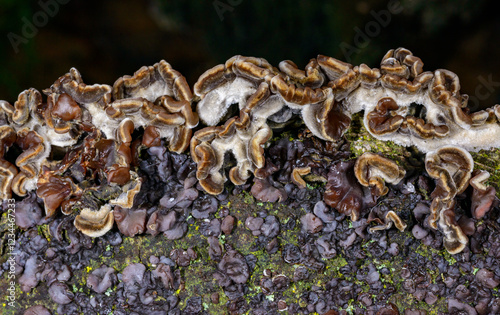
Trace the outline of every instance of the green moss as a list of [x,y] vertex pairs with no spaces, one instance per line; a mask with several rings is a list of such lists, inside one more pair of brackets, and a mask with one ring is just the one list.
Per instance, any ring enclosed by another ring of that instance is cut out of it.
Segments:
[[447,261],[449,265],[453,265],[457,262],[455,258],[449,253],[444,249],[442,250],[437,250],[433,248],[420,243],[415,252],[420,255],[428,259],[428,260],[432,260],[433,255],[437,255],[441,256]]
[[478,152],[470,152],[474,160],[474,169],[482,170],[490,172],[490,177],[486,183],[494,187],[495,187],[497,196],[500,198],[500,149],[497,148],[489,150],[482,150]]
[[50,242],[51,238],[51,236],[48,224],[45,224],[37,226],[37,230],[39,235],[43,236],[46,240]]
[[244,191],[238,196],[242,197],[244,203],[251,205],[255,203],[255,199],[249,192],[245,191]]

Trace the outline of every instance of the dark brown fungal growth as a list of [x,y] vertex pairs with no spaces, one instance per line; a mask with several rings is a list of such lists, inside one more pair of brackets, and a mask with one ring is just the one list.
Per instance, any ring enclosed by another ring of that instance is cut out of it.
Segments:
[[484,217],[491,209],[495,200],[496,190],[493,186],[487,186],[486,182],[490,176],[489,172],[485,171],[472,172],[472,177],[469,182],[473,188],[471,207],[472,215],[474,219],[480,219]]
[[28,229],[32,227],[37,225],[42,220],[43,216],[43,211],[41,207],[37,204],[36,199],[36,195],[33,193],[31,193],[21,201],[16,204],[15,221],[17,226],[23,229]]
[[214,126],[218,124],[227,111],[230,106],[235,103],[239,104],[241,110],[248,99],[255,92],[258,85],[268,77],[269,79],[274,76],[274,69],[263,59],[239,56],[234,56],[223,65],[219,65],[209,70],[202,74],[194,86],[194,93],[201,99],[197,106],[197,112],[202,122],[209,126]]
[[318,217],[311,213],[308,213],[302,217],[301,218],[302,228],[305,232],[313,234],[314,233],[320,232],[323,228],[323,224],[321,220]]
[[44,143],[44,139],[35,131],[30,131],[24,128],[22,131],[18,132],[16,144],[24,151],[16,159],[16,165],[21,171],[14,177],[12,185],[13,192],[20,196],[25,196],[28,190],[32,189],[31,185],[35,185],[38,176],[40,175],[41,165],[48,154],[48,151]]
[[422,118],[417,117],[408,114],[404,117],[401,115],[403,110],[397,104],[395,100],[389,97],[380,99],[373,111],[369,112],[366,117],[366,119],[369,129],[372,134],[380,136],[389,135],[398,132],[405,134],[410,134],[423,139],[432,139],[436,137],[443,138],[449,133],[449,128],[443,124],[436,124],[427,122]]
[[51,315],[51,313],[45,306],[41,305],[34,305],[36,306],[32,306],[27,309],[26,310],[23,314],[24,315]]
[[430,84],[430,92],[429,94],[432,100],[437,103],[444,106],[447,111],[449,116],[453,118],[456,123],[464,128],[468,128],[472,123],[471,118],[461,109],[467,105],[468,96],[460,94],[460,84],[458,76],[449,70],[439,69],[435,71],[433,80]]
[[101,107],[103,107],[110,102],[112,89],[109,85],[101,84],[88,85],[84,83],[80,74],[75,68],[71,68],[69,72],[57,79],[51,87],[43,91],[47,95],[52,93],[61,94],[66,93],[75,101],[80,104],[97,104]]
[[351,92],[359,86],[360,82],[359,69],[358,67],[354,67],[350,64],[343,62],[334,58],[321,55],[318,55],[317,59],[320,66],[325,73],[329,80],[328,85],[334,93],[336,101],[344,98]]
[[221,260],[218,265],[219,270],[224,273],[233,281],[240,284],[245,283],[248,279],[250,275],[250,271],[246,262],[244,258],[241,254],[234,250],[231,250],[226,252]]
[[172,69],[169,63],[163,60],[150,67],[145,66],[135,72],[133,76],[123,76],[116,81],[113,86],[113,99],[136,98],[141,97],[153,102],[163,96],[167,96],[174,97],[179,100],[185,100],[190,102],[192,98],[192,94],[188,85],[184,77],[177,71]]
[[126,236],[134,236],[137,234],[141,234],[145,231],[146,223],[146,209],[141,208],[137,209],[126,209],[119,206],[116,206],[113,211],[113,215],[116,223],[121,233]]
[[[22,92],[14,105],[0,100],[0,188],[3,199],[15,200],[15,261],[0,265],[0,275],[14,268],[21,290],[32,291],[17,303],[23,307],[45,291],[53,301],[46,307],[59,314],[128,313],[192,313],[215,312],[269,314],[284,310],[293,314],[346,314],[424,314],[407,303],[417,303],[421,309],[482,314],[500,313],[498,261],[500,254],[498,210],[493,181],[495,167],[477,161],[475,167],[491,171],[470,174],[474,163],[468,152],[500,146],[500,104],[472,114],[457,76],[446,69],[424,73],[422,61],[405,49],[389,50],[378,68],[351,65],[323,55],[311,60],[302,70],[289,60],[275,68],[261,58],[236,56],[200,77],[192,95],[184,77],[163,61],[117,80],[114,85],[86,85],[74,68],[41,94],[33,89]],[[367,153],[353,161],[353,154],[376,148],[352,146],[351,139],[368,129],[362,140],[372,138],[412,147],[403,153],[407,176],[401,167],[377,154]],[[120,269],[120,260],[143,262],[129,265],[119,274],[109,267],[88,270],[104,263]],[[2,236],[11,232],[4,229],[10,200],[0,203]],[[427,153],[426,174],[422,174],[420,153]],[[205,125],[190,134],[198,122],[196,104]],[[87,274],[86,287],[81,288],[81,274]],[[0,254],[10,248],[4,237]],[[390,304],[397,295],[400,310]],[[137,244],[147,245],[146,251],[136,251]],[[443,243],[447,251],[458,256],[442,255]],[[200,282],[202,291],[189,289]],[[411,233],[397,233],[408,225]]]
[[334,95],[329,89],[323,102],[304,106],[302,112],[302,117],[306,125],[314,135],[324,140],[331,141],[338,141],[348,128],[351,122],[351,118],[348,116],[343,108],[342,103],[334,99]]
[[415,56],[408,50],[403,48],[399,48],[395,50],[389,50],[388,52],[383,58],[381,62],[381,71],[382,75],[381,80],[381,85],[387,88],[403,91],[409,94],[419,93],[421,90],[426,88],[433,76],[432,72],[423,72],[423,63],[420,58]]
[[313,88],[317,88],[323,85],[325,77],[321,71],[318,63],[315,59],[311,59],[307,65],[306,64],[305,70],[300,70],[297,66],[293,61],[287,60],[280,62],[279,69],[291,79],[299,84]]
[[368,127],[371,133],[378,135],[383,135],[392,133],[397,131],[401,126],[404,121],[404,117],[395,113],[399,108],[396,102],[391,98],[387,97],[379,100],[375,109],[367,114]]
[[56,213],[56,209],[58,209],[65,200],[69,199],[73,191],[72,186],[72,181],[68,178],[63,178],[60,176],[56,176],[47,170],[44,170],[43,175],[39,177],[38,184],[37,195],[44,200],[45,212],[46,216],[51,217]]
[[375,204],[376,197],[370,193],[368,189],[362,187],[359,183],[355,176],[354,166],[355,162],[353,161],[348,161],[346,162],[338,162],[331,167],[328,176],[328,180],[324,196],[324,200],[326,204],[334,208],[341,213],[350,216],[351,220],[355,221],[359,219],[363,210]]
[[275,202],[282,201],[286,200],[288,196],[285,189],[282,187],[275,187],[268,179],[264,179],[254,178],[254,184],[251,189],[252,195],[258,200],[265,202]]
[[227,216],[223,218],[221,225],[221,229],[224,234],[227,235],[231,234],[232,231],[235,226],[236,222],[234,217],[230,215]]
[[0,126],[0,194],[3,199],[10,199],[12,195],[12,187],[13,181],[16,176],[18,172],[17,168],[11,163],[5,160],[4,156],[7,152],[10,146],[11,146],[15,143],[17,135],[13,128],[9,126]]
[[103,293],[107,290],[117,282],[117,278],[115,274],[116,272],[113,268],[102,265],[101,267],[94,270],[89,275],[87,279],[87,286],[91,288],[98,293]]

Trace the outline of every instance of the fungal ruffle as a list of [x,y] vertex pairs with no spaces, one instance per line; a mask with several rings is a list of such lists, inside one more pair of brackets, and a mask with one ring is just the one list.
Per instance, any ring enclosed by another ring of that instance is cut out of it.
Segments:
[[[181,153],[188,148],[193,128],[198,124],[197,114],[191,110],[192,94],[185,78],[164,60],[152,66],[139,69],[134,75],[119,78],[112,87],[104,84],[86,85],[77,70],[73,68],[42,93],[46,95],[45,101],[39,91],[32,89],[22,92],[13,106],[4,100],[0,102],[1,135],[0,140],[0,182],[2,186],[2,198],[7,198],[14,194],[24,197],[28,192],[36,190],[37,195],[44,200],[46,217],[54,216],[59,208],[65,215],[76,212],[75,225],[84,234],[94,237],[103,235],[114,225],[113,207],[132,208],[135,197],[141,188],[141,180],[131,166],[139,148],[161,145],[162,141],[168,142],[170,151]],[[14,145],[23,151],[17,157],[14,164],[5,159],[5,153]],[[137,130],[143,134],[132,144],[132,133]]]
[[[274,133],[302,122],[316,140],[331,143],[339,142],[349,127],[354,114],[363,112],[363,124],[373,138],[415,148],[426,154],[426,170],[437,183],[431,208],[430,226],[445,233],[445,247],[452,253],[459,253],[467,243],[467,238],[454,218],[454,198],[470,185],[474,187],[473,217],[480,220],[493,204],[494,189],[485,185],[488,173],[471,174],[474,162],[468,152],[500,147],[500,105],[472,113],[467,106],[469,96],[461,93],[458,75],[448,70],[423,71],[423,62],[405,48],[387,51],[378,68],[371,68],[365,64],[356,66],[322,55],[310,60],[303,71],[293,61],[282,61],[276,69],[263,58],[235,56],[203,73],[191,89],[183,76],[165,61],[137,70],[133,76],[120,77],[113,85],[84,83],[79,72],[73,68],[42,93],[32,88],[21,93],[14,105],[0,100],[0,193],[4,199],[14,195],[21,197],[34,193],[44,201],[46,217],[54,217],[59,211],[75,217],[74,224],[84,234],[95,237],[105,234],[116,223],[125,235],[174,231],[176,238],[186,230],[177,213],[159,209],[149,212],[142,208],[137,200],[146,180],[138,174],[140,153],[143,148],[152,156],[163,150],[161,160],[167,152],[181,153],[187,150],[196,165],[195,175],[178,175],[187,182],[179,196],[190,195],[190,203],[199,196],[193,187],[197,181],[209,195],[223,194],[227,178],[235,185],[243,185],[253,177],[255,194],[262,200],[285,200],[288,193],[284,187],[273,187],[271,176],[278,170],[267,150]],[[287,168],[285,178],[303,189],[307,184],[303,176],[315,176],[326,182],[325,203],[356,220],[381,197],[389,193],[385,183],[397,185],[406,174],[398,164],[378,154],[364,153],[356,161],[330,157],[328,170],[319,175],[314,154],[280,166]],[[401,230],[406,225],[393,210],[372,221],[379,224],[373,231],[389,228],[394,224]],[[185,164],[184,157],[167,157]],[[188,172],[189,166],[186,162],[182,172]]]

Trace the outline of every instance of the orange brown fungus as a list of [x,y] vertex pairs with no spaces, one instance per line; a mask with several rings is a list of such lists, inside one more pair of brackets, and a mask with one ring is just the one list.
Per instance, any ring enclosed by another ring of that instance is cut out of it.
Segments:
[[43,199],[45,208],[46,215],[49,217],[53,216],[58,208],[64,201],[70,197],[72,190],[71,183],[69,179],[65,180],[59,176],[52,175],[48,170],[45,170],[41,176],[38,181],[37,195]]
[[380,155],[369,152],[365,152],[357,159],[354,168],[355,175],[361,185],[366,187],[370,187],[375,196],[381,196],[387,194],[388,189],[385,185],[385,182],[396,184],[402,180],[405,174],[404,169],[397,165],[395,162]]
[[[314,136],[322,140],[334,142],[341,138],[350,125],[352,114],[364,111],[363,123],[374,138],[406,146],[414,146],[424,153],[437,152],[446,145],[468,152],[500,146],[500,104],[472,114],[468,104],[468,95],[461,93],[459,77],[449,70],[424,71],[423,61],[404,48],[390,49],[382,58],[379,68],[371,68],[365,64],[354,65],[320,54],[300,70],[293,61],[282,61],[277,69],[262,58],[235,56],[203,73],[191,90],[184,77],[163,60],[151,66],[141,68],[131,76],[127,75],[116,80],[113,86],[102,84],[86,85],[77,69],[72,68],[41,93],[35,89],[24,90],[13,104],[0,100],[0,187],[2,196],[23,195],[38,188],[51,213],[62,206],[70,214],[72,207],[79,209],[82,191],[95,193],[104,187],[116,199],[131,204],[141,182],[131,165],[137,166],[141,148],[165,145],[173,152],[180,153],[188,149],[197,165],[196,176],[203,188],[211,194],[222,193],[227,177],[236,185],[244,184],[252,175],[262,181],[266,175],[266,147],[275,130],[296,121],[298,116]],[[458,235],[452,214],[454,196],[462,189],[457,187],[459,177],[454,170],[435,168],[430,160],[428,173],[440,183],[434,194],[432,226],[446,226],[448,235]],[[92,235],[97,235],[110,226],[114,204],[105,204],[102,215],[93,213],[102,210],[91,208],[78,224],[88,232],[90,223],[101,226]],[[338,201],[343,212],[355,219],[368,201],[363,201],[351,193],[349,198]],[[378,195],[386,193],[383,176],[360,179]],[[64,173],[70,170],[77,176],[90,180],[90,187],[80,187]],[[5,159],[8,149],[16,145],[24,151],[13,162]],[[70,196],[63,198],[50,193],[58,184],[66,193],[71,186]],[[301,187],[305,182],[300,176],[307,171],[296,169],[293,180]],[[232,156],[237,161],[226,171],[225,159]],[[364,174],[373,167],[368,163],[362,167]],[[342,208],[346,204],[355,205],[358,210]],[[485,208],[478,208],[476,216],[482,216]],[[193,132],[200,120],[205,126]],[[328,192],[333,196],[339,194],[335,189]]]
[[80,118],[82,113],[81,109],[75,101],[68,95],[68,94],[64,93],[59,96],[52,110],[52,115],[65,121],[69,121]]

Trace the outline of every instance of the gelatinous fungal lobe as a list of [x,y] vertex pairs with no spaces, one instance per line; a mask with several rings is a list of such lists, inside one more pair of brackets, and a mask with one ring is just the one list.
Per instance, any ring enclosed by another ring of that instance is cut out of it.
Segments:
[[6,117],[10,125],[17,130],[23,127],[30,122],[36,122],[40,120],[40,117],[33,115],[38,108],[41,104],[42,100],[41,94],[35,89],[31,88],[20,93],[17,100],[14,104],[14,106],[10,105],[8,102],[4,101],[1,102],[1,109]]
[[129,98],[144,98],[152,102],[164,96],[169,96],[179,100],[192,101],[192,94],[184,76],[172,68],[170,64],[164,60],[161,61],[149,67],[144,66],[135,72],[133,76],[126,75],[118,79],[113,86],[113,97],[115,100]]
[[50,171],[45,167],[38,179],[37,186],[37,195],[44,200],[45,215],[49,217],[54,216],[57,210],[65,200],[69,200],[71,196],[76,190],[70,178],[57,175]]
[[455,254],[461,252],[468,243],[468,239],[456,221],[454,212],[455,202],[455,196],[463,192],[468,186],[474,163],[470,153],[461,148],[453,146],[444,146],[436,151],[427,153],[425,161],[425,166],[428,173],[436,182],[436,187],[430,196],[434,199],[431,204],[431,214],[429,217],[429,225],[435,229],[440,228],[444,234],[444,244],[449,253]]
[[265,162],[263,146],[272,136],[272,131],[267,124],[267,117],[277,112],[283,107],[283,103],[276,97],[270,94],[269,85],[263,82],[259,86],[257,90],[247,101],[244,108],[240,110],[240,115],[230,119],[222,126],[205,128],[196,132],[191,141],[191,154],[197,165],[197,178],[204,189],[211,194],[217,194],[222,192],[226,177],[223,170],[226,153],[231,153],[236,160],[236,165],[229,170],[229,178],[236,185],[244,184],[249,177],[251,172],[261,169],[265,166]]
[[55,92],[47,97],[47,107],[44,113],[46,124],[57,133],[59,134],[71,132],[78,136],[80,130],[75,130],[75,122],[81,118],[82,114],[82,109],[68,94],[64,93],[58,95]]
[[[308,64],[305,71],[298,70],[295,64],[290,61],[284,61],[280,63],[280,68],[286,75],[280,74],[273,77],[270,82],[272,92],[280,95],[283,100],[290,109],[295,110],[300,110],[303,121],[313,134],[321,139],[329,141],[338,141],[350,124],[351,119],[343,107],[342,102],[338,100],[335,90],[327,86],[321,86],[325,79],[325,75],[322,70],[326,72],[326,76],[331,79],[331,70],[329,73],[329,68],[325,68],[325,62],[320,57],[328,58],[320,55],[317,60],[312,59]],[[349,80],[339,80],[337,83],[340,88],[349,89],[350,84]]]
[[125,185],[130,179],[130,165],[132,157],[131,156],[130,148],[123,144],[118,144],[116,141],[107,139],[101,139],[95,143],[95,157],[90,162],[90,166],[95,169],[104,173],[107,181],[111,183],[115,183],[119,185]]
[[35,89],[26,90],[21,93],[13,106],[3,100],[1,104],[2,117],[9,123],[10,127],[15,133],[16,144],[23,152],[17,157],[15,162],[20,171],[12,180],[11,185],[14,193],[23,197],[27,191],[35,190],[42,166],[50,162],[53,147],[59,147],[63,152],[75,144],[77,139],[82,134],[83,116],[82,106],[73,99],[75,95],[81,102],[96,101],[104,102],[102,94],[108,92],[110,100],[109,88],[100,85],[92,86],[87,86],[82,82],[79,74],[74,68],[69,73],[59,79],[48,89],[43,92],[48,95],[47,102],[43,104],[41,94]]
[[300,70],[296,64],[293,61],[287,60],[280,62],[279,68],[285,75],[295,83],[308,87],[313,88],[318,88],[322,86],[325,80],[325,76],[321,70],[318,63],[316,59],[312,58],[306,66],[304,70]]
[[395,132],[399,129],[404,121],[405,117],[396,113],[399,108],[395,100],[389,97],[386,97],[379,100],[376,107],[372,111],[367,114],[367,127],[369,131],[373,134],[381,136]]
[[364,124],[374,137],[381,140],[390,140],[404,146],[415,145],[423,152],[436,150],[445,143],[459,145],[469,150],[475,151],[499,146],[500,127],[498,123],[499,105],[485,110],[470,114],[467,107],[468,96],[460,93],[460,85],[457,75],[450,71],[441,69],[431,72],[423,72],[423,62],[403,47],[387,52],[383,58],[379,69],[371,69],[365,65],[353,66],[333,58],[319,55],[317,60],[319,65],[330,81],[327,85],[332,91],[335,101],[340,102],[340,112],[349,117],[353,114],[364,110]]
[[[152,146],[163,138],[169,141],[169,150],[179,153],[182,152],[188,147],[190,138],[192,133],[191,129],[197,125],[197,119],[194,114],[190,111],[190,103],[186,101],[178,102],[168,98],[162,98],[158,105],[142,98],[133,98],[116,100],[107,107],[106,113],[110,118],[110,124],[104,131],[108,139],[116,139],[121,142],[126,143],[131,140],[131,133],[136,129],[143,127],[145,128],[142,145]],[[183,115],[185,112],[190,113],[192,119],[189,123]]]
[[355,161],[351,160],[352,161],[343,161],[335,163],[330,169],[328,176],[328,181],[325,188],[324,199],[326,204],[334,208],[341,213],[350,216],[352,221],[355,221],[359,219],[363,210],[374,205],[376,201],[376,196],[372,195],[369,189],[361,186],[356,178],[354,169]]
[[[354,67],[350,64],[328,56],[318,55],[317,58],[318,63],[328,79],[329,79],[327,86],[331,88],[335,96],[335,100],[339,101],[343,99],[361,84],[359,66]],[[369,75],[373,75],[375,80],[371,80],[373,85],[376,80],[380,75],[380,73],[365,71]],[[363,70],[367,70],[364,66]]]
[[[288,113],[280,117],[270,116],[269,119],[278,123],[283,123],[283,117],[289,117],[290,110],[302,111],[305,123],[317,137],[328,140],[337,140],[350,122],[350,118],[344,115],[332,98],[331,89],[322,87],[325,75],[323,74],[317,61],[313,58],[308,64],[305,70],[299,70],[293,62],[289,61],[280,62],[281,73],[262,59],[236,56],[227,61],[225,65],[219,65],[205,72],[199,79],[194,87],[195,94],[201,99],[197,106],[197,111],[202,121],[209,126],[216,126],[226,114],[232,104],[238,104],[240,110],[242,110],[250,96],[257,92],[258,86],[263,82],[268,83],[272,93],[288,106],[282,109]],[[326,101],[329,94],[331,99]],[[338,118],[340,122],[335,121]]]
[[490,176],[490,173],[486,171],[474,171],[472,175],[473,175],[469,182],[471,187],[473,187],[471,207],[471,211],[473,218],[478,219],[482,218],[489,212],[492,207],[496,197],[496,189],[492,186],[488,186],[486,183]]
[[[0,159],[3,159],[8,149],[15,143],[23,152],[16,158],[15,163],[19,170],[13,168],[10,162],[2,162],[3,168],[0,179],[4,186],[6,194],[13,192],[20,196],[24,196],[28,190],[33,190],[42,165],[50,152],[49,140],[44,129],[40,126],[44,123],[36,112],[41,103],[41,95],[36,89],[30,89],[22,92],[13,106],[4,101],[0,102],[0,111],[2,118],[6,124],[0,127]],[[57,143],[57,137],[53,137],[53,141]]]
[[453,118],[454,123],[465,129],[469,129],[472,123],[471,119],[463,110],[467,105],[468,99],[468,95],[464,94],[460,94],[460,84],[458,76],[454,73],[448,70],[443,69],[439,69],[434,72],[434,76],[429,87],[429,96],[434,103],[441,105],[443,109],[447,112],[448,116]]
[[[76,212],[76,217],[74,223],[77,229],[88,236],[95,237],[103,235],[113,226],[114,220],[112,212],[114,205],[127,209],[132,208],[136,196],[140,189],[142,181],[130,168],[131,159],[129,147],[123,143],[121,144],[113,140],[103,138],[99,130],[93,129],[83,138],[83,142],[68,150],[61,161],[53,161],[49,164],[43,166],[37,182],[37,194],[44,202],[46,215],[50,217],[55,215],[59,208],[66,216]],[[100,192],[98,196],[92,197],[96,192]]]

